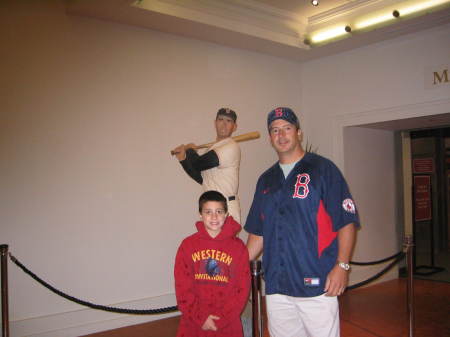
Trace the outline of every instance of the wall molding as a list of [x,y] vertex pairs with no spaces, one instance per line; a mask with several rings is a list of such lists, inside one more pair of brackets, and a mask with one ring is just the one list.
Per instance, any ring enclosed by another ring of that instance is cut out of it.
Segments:
[[306,28],[306,23],[291,13],[269,6],[250,1],[234,0],[235,1],[212,0],[190,0],[181,2],[174,0],[142,0],[134,2],[133,6],[144,9],[161,13],[167,15],[175,16],[187,20],[193,20],[206,24],[240,32],[244,29],[249,32],[256,30],[262,30],[277,35],[284,35],[290,38],[298,38],[302,36]]
[[308,25],[318,25],[339,19],[346,16],[352,15],[355,10],[361,10],[370,7],[372,8],[377,5],[379,6],[381,5],[386,6],[386,0],[356,0],[351,2],[327,11],[310,17],[308,19]]
[[380,109],[377,109],[334,116],[332,120],[333,148],[333,160],[345,173],[344,142],[344,131],[345,127],[357,126],[364,127],[364,125],[390,121],[400,121],[404,119],[429,116],[447,113],[450,113],[450,99],[441,99],[431,101],[408,104]]

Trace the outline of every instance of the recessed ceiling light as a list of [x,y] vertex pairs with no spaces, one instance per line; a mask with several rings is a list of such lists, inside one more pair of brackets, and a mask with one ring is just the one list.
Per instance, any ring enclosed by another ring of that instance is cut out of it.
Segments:
[[319,4],[319,0],[311,0],[311,4],[314,6],[318,6]]
[[[304,43],[311,46],[318,45],[318,44],[323,45],[325,41],[336,41],[338,37],[342,37],[347,33],[362,33],[369,30],[383,27],[393,23],[396,19],[401,18],[407,19],[411,15],[422,15],[426,14],[435,8],[437,10],[439,6],[447,8],[450,6],[450,0],[408,0],[394,6],[393,5],[383,10],[379,10],[375,12],[365,14],[349,22],[344,27],[342,22],[337,26],[333,26],[308,33],[304,38]],[[317,6],[319,1],[311,1],[311,4]]]

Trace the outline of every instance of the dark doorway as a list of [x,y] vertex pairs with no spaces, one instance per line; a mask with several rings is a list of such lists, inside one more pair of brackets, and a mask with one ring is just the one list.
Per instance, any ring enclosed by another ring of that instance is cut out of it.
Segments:
[[416,277],[425,278],[450,282],[450,250],[449,234],[450,168],[450,127],[443,128],[411,131],[411,147],[413,178],[413,209],[414,213],[413,226],[415,246],[414,267]]

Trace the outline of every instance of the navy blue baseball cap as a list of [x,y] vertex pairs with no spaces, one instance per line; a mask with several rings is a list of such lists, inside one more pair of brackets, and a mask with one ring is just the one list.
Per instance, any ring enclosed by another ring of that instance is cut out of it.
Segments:
[[267,126],[269,130],[270,128],[270,124],[274,121],[278,119],[282,119],[294,125],[300,130],[300,126],[299,121],[296,115],[292,109],[285,107],[278,107],[270,112],[268,115],[267,122]]
[[234,122],[236,122],[237,118],[236,112],[228,108],[222,108],[217,111],[216,120],[218,116],[221,115],[231,118]]

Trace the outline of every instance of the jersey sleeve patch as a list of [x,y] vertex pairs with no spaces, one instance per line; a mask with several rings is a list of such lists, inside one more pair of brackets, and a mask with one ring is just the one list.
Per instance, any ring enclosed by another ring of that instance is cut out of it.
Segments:
[[354,203],[352,199],[348,198],[344,200],[343,199],[342,205],[343,209],[347,212],[353,214],[357,213],[356,212],[355,204]]

